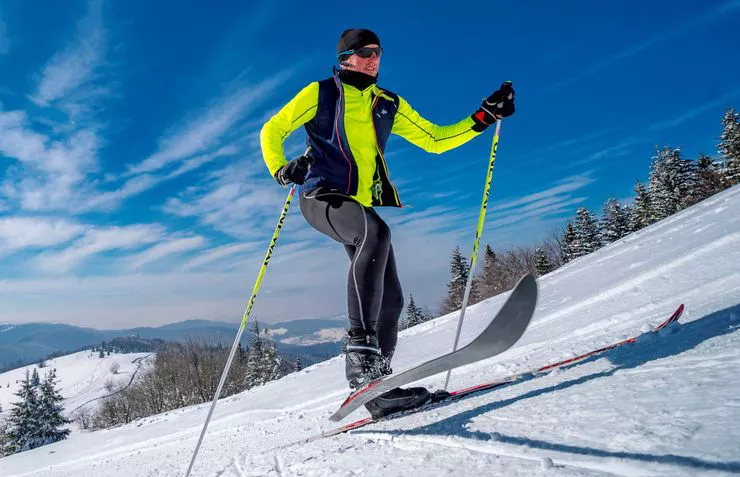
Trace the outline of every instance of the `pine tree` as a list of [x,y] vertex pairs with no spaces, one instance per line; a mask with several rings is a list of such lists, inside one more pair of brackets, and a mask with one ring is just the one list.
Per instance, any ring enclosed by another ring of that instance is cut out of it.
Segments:
[[701,153],[697,160],[697,180],[695,184],[694,199],[698,202],[707,198],[719,192],[723,189],[723,177],[716,162],[710,157]]
[[269,337],[269,330],[265,330],[263,341],[262,368],[262,374],[263,384],[279,378],[282,360],[277,348],[277,344]]
[[256,320],[252,331],[254,335],[250,344],[246,363],[245,384],[247,388],[262,385],[272,380],[277,379],[280,375],[281,360],[275,344],[272,342],[266,330],[263,337],[260,331],[258,323]]
[[448,285],[448,294],[443,300],[440,309],[441,314],[447,314],[457,310],[461,309],[467,280],[468,279],[469,267],[458,246],[453,252],[450,264],[451,279]]
[[410,293],[409,302],[406,309],[406,318],[405,327],[409,328],[425,322],[427,318],[421,309],[416,305],[413,297]]
[[258,323],[256,320],[251,330],[253,335],[251,339],[247,352],[245,379],[245,384],[247,388],[250,388],[257,385],[262,381],[261,374],[262,376],[262,353],[263,343]]
[[237,346],[237,351],[236,355],[238,360],[241,364],[245,364],[247,360],[247,353],[243,348],[241,344],[241,342],[239,342]]
[[63,416],[63,398],[56,388],[56,371],[55,369],[48,372],[40,388],[39,403],[39,414],[41,426],[39,434],[43,445],[53,443],[67,438],[70,432],[70,429],[61,429],[64,426],[72,422]]
[[302,364],[300,358],[300,356],[297,356],[296,359],[295,363],[294,368],[296,372],[300,371],[303,369]]
[[634,201],[634,205],[632,208],[632,213],[630,217],[630,230],[634,232],[643,228],[653,223],[657,220],[652,204],[652,201],[650,196],[643,184],[638,180],[634,188],[636,195]]
[[545,252],[542,248],[537,248],[535,254],[535,265],[536,271],[538,276],[542,276],[548,273],[553,270],[553,265],[548,258]]
[[740,183],[740,118],[734,109],[728,109],[725,113],[722,121],[723,129],[718,147],[722,164],[721,170],[724,182],[726,187],[730,187]]
[[586,208],[579,208],[573,222],[573,226],[575,233],[575,242],[573,243],[572,250],[576,258],[589,254],[601,248],[602,244],[597,220],[594,214]]
[[693,201],[692,193],[695,189],[696,174],[694,164],[690,161],[682,158],[679,148],[666,147],[658,149],[652,163],[648,188],[657,220],[665,218],[681,210]]
[[561,252],[564,263],[568,263],[578,257],[577,237],[574,225],[572,220],[570,220],[567,225],[563,234],[563,238],[561,242],[562,246]]
[[40,386],[40,378],[38,373],[36,369],[34,368],[32,373],[31,380],[31,386],[36,387]]
[[99,358],[105,358],[105,354],[103,348],[101,348],[99,354]]
[[580,236],[582,243],[584,254],[592,253],[602,247],[601,232],[599,226],[598,220],[595,214],[586,208],[580,208],[577,212],[576,221],[575,223],[577,232]]
[[602,238],[604,243],[611,243],[625,236],[630,233],[630,214],[628,209],[620,204],[614,197],[610,197],[605,204],[603,210],[601,220],[601,226]]
[[38,447],[43,444],[40,435],[40,430],[41,424],[39,420],[39,400],[36,389],[31,383],[30,373],[27,370],[25,379],[21,381],[19,390],[13,394],[21,400],[14,403],[7,420],[8,426],[6,437],[7,441],[5,451],[6,455],[29,450]]

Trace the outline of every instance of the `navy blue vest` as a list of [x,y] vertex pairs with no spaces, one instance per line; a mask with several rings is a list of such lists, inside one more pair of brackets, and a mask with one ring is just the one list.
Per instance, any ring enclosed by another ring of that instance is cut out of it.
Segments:
[[[311,150],[313,161],[301,190],[306,191],[322,186],[352,196],[357,194],[358,183],[357,166],[348,142],[344,124],[345,105],[343,88],[340,80],[335,73],[334,77],[319,81],[318,107],[314,118],[304,125],[307,135],[307,143]],[[372,115],[379,153],[376,157],[376,169],[373,183],[372,206],[402,206],[397,191],[389,179],[386,164],[383,156],[386,144],[390,135],[398,105],[398,96],[383,89],[383,94],[393,99],[393,102],[382,96],[374,96],[373,101]]]

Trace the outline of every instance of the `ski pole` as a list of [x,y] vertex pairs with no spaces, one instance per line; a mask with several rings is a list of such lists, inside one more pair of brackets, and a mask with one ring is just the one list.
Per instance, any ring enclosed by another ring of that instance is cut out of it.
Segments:
[[[458,344],[468,300],[472,285],[473,272],[475,268],[480,239],[482,234],[485,217],[492,179],[492,175],[495,161],[499,138],[501,123],[500,119],[496,121],[496,126],[493,139],[484,192],[481,206],[471,259],[471,263],[466,284],[456,335],[453,347],[453,352],[457,350]],[[443,390],[446,391],[448,386],[451,374],[450,368],[447,373]]]
[[241,323],[226,364],[222,373],[219,384],[195,449],[189,466],[186,475],[188,477],[192,469],[218,399],[227,376],[241,337],[247,323],[247,320],[253,306],[269,261],[286,217],[295,191],[295,184],[293,184],[288,195],[279,220],[266,254],[255,284]]

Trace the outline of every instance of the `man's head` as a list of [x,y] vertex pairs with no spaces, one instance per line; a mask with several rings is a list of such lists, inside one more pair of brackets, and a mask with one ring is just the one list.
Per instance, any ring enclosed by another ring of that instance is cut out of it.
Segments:
[[375,77],[377,76],[379,68],[380,58],[382,51],[379,38],[374,32],[366,29],[350,29],[343,32],[338,43],[337,52],[339,63],[344,69],[363,73]]

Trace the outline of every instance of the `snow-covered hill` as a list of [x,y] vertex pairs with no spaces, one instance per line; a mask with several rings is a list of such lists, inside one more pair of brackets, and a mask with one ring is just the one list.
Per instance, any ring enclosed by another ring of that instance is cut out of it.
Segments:
[[[130,382],[135,373],[151,353],[112,354],[103,358],[99,358],[99,353],[87,350],[56,358],[51,360],[47,360],[45,368],[38,368],[37,364],[16,369],[0,374],[0,404],[3,410],[1,418],[7,415],[11,408],[11,404],[19,399],[14,394],[19,388],[18,382],[25,378],[27,369],[31,374],[35,368],[43,381],[46,372],[52,368],[56,369],[58,381],[57,386],[64,398],[65,415],[69,416],[79,408],[93,409],[101,397],[110,394],[106,387],[107,382],[115,385],[119,383],[126,384]],[[112,368],[116,364],[119,372],[113,373]],[[78,428],[73,425],[72,430],[76,433]]]
[[[506,354],[454,371],[451,386],[461,387],[537,367],[629,337],[662,321],[681,303],[687,304],[681,323],[660,334],[559,371],[479,394],[454,404],[363,428],[353,433],[281,450],[277,448],[334,426],[327,419],[347,393],[341,356],[219,402],[193,472],[199,476],[326,476],[547,475],[570,476],[671,476],[726,475],[740,473],[740,278],[740,187],[736,187],[566,266],[540,280],[540,298],[532,325],[520,342]],[[1,475],[68,476],[144,476],[184,474],[208,410],[208,403],[159,415],[101,432],[79,433],[62,442],[0,460]],[[450,349],[458,315],[452,314],[402,332],[394,365],[397,371]],[[478,303],[467,312],[462,343],[474,336],[502,304],[504,296]],[[423,381],[433,389],[443,384],[444,374]]]

